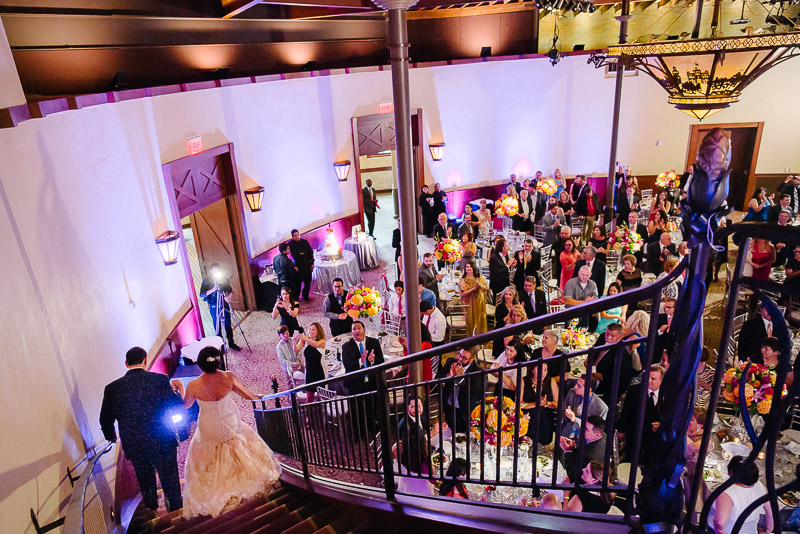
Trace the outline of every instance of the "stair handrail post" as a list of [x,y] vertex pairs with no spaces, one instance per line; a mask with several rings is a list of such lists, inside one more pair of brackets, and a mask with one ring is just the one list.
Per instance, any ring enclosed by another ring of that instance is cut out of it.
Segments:
[[307,457],[300,418],[299,409],[296,393],[293,391],[290,395],[292,414],[292,419],[295,430],[295,434],[297,437],[297,445],[301,463],[304,478],[309,480],[309,474]]
[[380,433],[381,445],[381,457],[383,468],[384,485],[387,500],[393,500],[395,493],[392,450],[392,445],[390,433],[389,398],[385,372],[381,370],[377,372],[376,381],[376,399],[378,406],[378,428]]

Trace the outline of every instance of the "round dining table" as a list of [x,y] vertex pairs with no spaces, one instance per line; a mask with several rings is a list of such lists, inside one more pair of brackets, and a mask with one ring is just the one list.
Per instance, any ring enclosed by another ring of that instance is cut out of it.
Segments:
[[379,266],[380,262],[374,237],[369,236],[360,239],[358,238],[349,237],[344,240],[343,250],[353,252],[356,256],[359,267],[362,271],[375,269]]
[[313,273],[314,291],[319,294],[327,295],[333,291],[332,286],[334,278],[341,278],[344,283],[345,290],[359,285],[362,281],[361,273],[355,253],[347,250],[343,250],[341,258],[331,261],[323,261],[318,252],[315,255],[315,265]]

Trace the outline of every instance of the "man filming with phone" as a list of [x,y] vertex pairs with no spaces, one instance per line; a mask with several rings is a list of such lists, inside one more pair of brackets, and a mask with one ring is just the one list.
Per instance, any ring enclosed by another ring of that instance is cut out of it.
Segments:
[[[208,304],[216,335],[222,336],[220,321],[224,324],[228,347],[232,350],[237,351],[242,350],[234,341],[231,320],[231,315],[230,298],[233,292],[232,288],[229,281],[222,272],[218,263],[211,263],[209,270],[209,276],[202,281],[199,294],[202,299]],[[222,310],[217,306],[222,305]]]

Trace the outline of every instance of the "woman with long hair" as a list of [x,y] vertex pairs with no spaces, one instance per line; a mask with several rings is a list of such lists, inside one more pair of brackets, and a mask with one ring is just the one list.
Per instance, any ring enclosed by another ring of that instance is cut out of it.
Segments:
[[197,364],[203,374],[194,379],[184,388],[180,380],[172,380],[172,386],[183,396],[185,408],[191,407],[196,400],[200,407],[197,428],[191,439],[185,465],[183,517],[210,516],[215,517],[244,501],[270,492],[278,483],[282,468],[266,444],[251,427],[243,422],[232,393],[248,400],[257,400],[261,397],[246,388],[234,373],[219,370],[222,356],[216,347],[206,347],[199,352]]
[[658,242],[662,233],[668,230],[667,229],[666,225],[668,221],[668,217],[665,211],[661,210],[656,210],[651,213],[647,226],[648,234],[646,241],[647,244],[651,243]]
[[479,202],[480,209],[475,213],[478,217],[479,221],[479,235],[488,235],[492,225],[492,221],[493,217],[492,212],[487,206],[487,202],[486,199],[481,199]]
[[464,232],[461,234],[462,258],[460,264],[461,269],[463,270],[467,262],[473,261],[477,253],[477,246],[473,240],[473,234],[469,232]]
[[[582,487],[570,493],[571,495],[564,509],[568,511],[607,514],[616,496],[615,492],[600,492],[588,490]],[[603,478],[603,463],[593,460],[588,463],[581,472],[581,478],[584,484],[589,485],[600,485]],[[613,473],[609,473],[609,485],[614,484],[614,478]]]
[[299,314],[299,303],[293,299],[290,287],[283,286],[280,291],[280,296],[277,300],[272,312],[272,319],[280,318],[280,325],[286,325],[289,329],[289,335],[293,338],[295,331],[303,332],[303,330],[299,325],[297,318]]
[[[298,333],[296,349],[298,352],[303,349],[303,354],[306,370],[305,383],[310,384],[327,378],[322,359],[322,354],[321,350],[324,350],[326,343],[324,331],[319,322],[313,322],[309,327],[308,335]],[[307,403],[314,402],[315,398],[316,388],[315,386],[306,389]]]
[[[516,288],[510,285],[503,289],[497,297],[497,303],[495,309],[495,328],[498,329],[506,326],[506,319],[514,305],[519,304],[518,294]],[[493,357],[496,358],[503,352],[505,346],[503,338],[493,340]]]
[[557,188],[555,195],[559,197],[561,192],[567,189],[566,179],[561,173],[560,169],[555,169],[553,177],[554,181],[556,182]]
[[568,238],[564,243],[564,249],[561,253],[559,259],[562,266],[559,286],[563,292],[567,282],[572,278],[575,265],[581,257],[572,238]]
[[574,209],[574,205],[571,199],[568,191],[565,189],[558,193],[558,199],[557,204],[563,211],[567,225],[571,224],[571,215],[575,213]]
[[661,189],[653,199],[650,208],[652,213],[659,211],[663,211],[668,214],[671,211],[672,205],[668,197],[668,193],[665,189]]
[[751,221],[766,222],[767,220],[768,209],[772,204],[774,200],[774,194],[767,197],[767,190],[762,187],[756,190],[748,203],[748,212],[742,220],[745,221]]
[[[600,312],[600,316],[595,332],[599,334],[604,333],[608,325],[615,323],[620,324],[624,324],[627,308],[627,304],[615,307]],[[622,291],[621,285],[615,281],[610,284],[607,290],[607,296],[614,296]]]
[[446,473],[445,478],[440,487],[439,492],[441,496],[453,497],[463,499],[469,499],[469,495],[462,479],[467,473],[469,469],[469,465],[465,459],[461,458],[454,458],[451,463]]
[[605,225],[599,224],[594,226],[592,236],[588,243],[596,249],[596,259],[603,262],[605,264],[607,260],[607,253],[609,248],[607,234]]
[[[649,327],[650,317],[648,313],[642,310],[634,310],[624,323],[623,330],[623,339],[634,337],[640,337],[647,338],[649,331]],[[642,366],[641,362],[646,353],[646,340],[632,345],[629,348],[632,353],[632,370],[637,373],[642,370]]]
[[[512,339],[506,345],[506,349],[495,361],[491,366],[491,369],[498,369],[511,366],[521,361],[526,361],[521,343],[516,339]],[[498,393],[513,400],[516,400],[517,380],[518,369],[510,369],[499,372],[497,387]],[[523,375],[525,371],[523,368]]]
[[464,272],[459,284],[461,292],[461,302],[468,306],[466,319],[467,331],[468,336],[475,334],[487,332],[486,296],[488,289],[488,284],[477,269],[473,261],[466,261],[464,267]]

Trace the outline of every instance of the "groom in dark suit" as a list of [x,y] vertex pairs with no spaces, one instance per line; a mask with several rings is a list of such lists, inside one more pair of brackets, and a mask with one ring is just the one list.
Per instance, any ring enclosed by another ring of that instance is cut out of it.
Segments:
[[151,373],[146,370],[146,350],[135,346],[126,353],[126,365],[129,370],[125,375],[106,386],[100,416],[101,429],[108,442],[117,442],[117,437],[113,422],[118,422],[120,438],[125,455],[133,465],[145,505],[155,511],[158,507],[156,476],[157,471],[164,492],[167,510],[173,511],[183,507],[176,454],[178,439],[172,419],[173,412],[182,410],[182,399],[172,391],[168,377],[159,373]]
[[[360,369],[375,366],[383,363],[384,359],[380,343],[378,339],[366,336],[364,324],[360,321],[354,321],[351,328],[353,338],[342,346],[342,360],[346,374],[354,372]],[[360,393],[375,392],[376,386],[374,375],[370,375],[344,380],[344,386],[350,395],[355,395]],[[374,430],[375,420],[375,408],[373,395],[367,395],[363,397],[363,404],[368,431]],[[355,412],[357,419],[357,425],[360,421],[359,402],[351,402],[350,407],[351,413]],[[363,435],[363,429],[356,432],[359,436]]]

